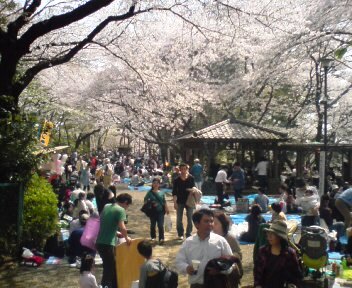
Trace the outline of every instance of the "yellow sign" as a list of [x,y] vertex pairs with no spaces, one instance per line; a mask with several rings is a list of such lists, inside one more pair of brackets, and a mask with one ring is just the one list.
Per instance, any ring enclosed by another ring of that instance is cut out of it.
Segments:
[[48,146],[50,139],[51,131],[53,127],[53,123],[45,120],[44,123],[42,131],[40,137],[40,143],[44,145],[44,146]]

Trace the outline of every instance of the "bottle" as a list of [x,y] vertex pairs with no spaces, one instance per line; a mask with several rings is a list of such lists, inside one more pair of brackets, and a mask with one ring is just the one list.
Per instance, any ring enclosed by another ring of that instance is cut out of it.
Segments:
[[337,272],[336,269],[337,271],[336,266],[336,262],[333,262],[332,265],[332,271],[337,277],[336,272]]
[[344,271],[344,267],[342,263],[339,265],[339,277],[342,278],[343,276]]
[[347,269],[347,261],[345,257],[343,257],[341,262],[343,270]]

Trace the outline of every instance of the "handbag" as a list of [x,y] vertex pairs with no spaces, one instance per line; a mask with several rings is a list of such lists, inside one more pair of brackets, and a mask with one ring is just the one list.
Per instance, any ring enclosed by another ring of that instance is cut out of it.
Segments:
[[80,239],[80,241],[81,245],[89,248],[95,251],[96,249],[95,244],[99,233],[100,227],[100,218],[98,218],[90,217],[87,221],[84,231]]
[[154,215],[155,215],[156,210],[155,209],[153,206],[153,205],[151,201],[147,201],[147,202],[143,204],[142,208],[140,209],[146,216],[150,218],[151,217]]

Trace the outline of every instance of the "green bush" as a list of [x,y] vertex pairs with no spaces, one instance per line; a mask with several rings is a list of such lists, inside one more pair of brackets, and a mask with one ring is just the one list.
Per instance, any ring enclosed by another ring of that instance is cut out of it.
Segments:
[[38,249],[42,249],[46,239],[50,236],[55,233],[57,226],[58,219],[57,212],[57,197],[53,191],[52,187],[47,180],[34,173],[27,186],[24,197],[23,233],[23,238],[24,242],[31,243]]

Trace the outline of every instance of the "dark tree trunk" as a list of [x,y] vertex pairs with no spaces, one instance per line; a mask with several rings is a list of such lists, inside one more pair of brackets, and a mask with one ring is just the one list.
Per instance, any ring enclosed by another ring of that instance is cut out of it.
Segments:
[[76,138],[75,149],[76,151],[80,145],[92,135],[96,133],[100,132],[101,128],[97,128],[99,129],[96,129],[88,133],[84,134],[80,133],[77,139]]
[[[31,52],[32,44],[51,32],[60,29],[85,18],[115,1],[113,0],[91,0],[64,14],[52,16],[51,18],[40,21],[30,25],[29,22],[35,17],[33,16],[41,5],[41,0],[32,0],[24,7],[23,12],[19,17],[7,25],[7,30],[0,29],[0,118],[8,117],[8,113],[14,116],[18,115],[20,111],[18,106],[20,94],[31,82],[35,76],[43,70],[51,67],[63,64],[69,61],[81,50],[88,44],[92,42],[95,36],[99,34],[109,23],[121,21],[133,17],[135,6],[131,5],[129,10],[124,14],[113,16],[109,16],[95,27],[84,39],[73,45],[64,53],[51,58],[44,57],[31,66],[20,71],[19,67],[21,60],[24,56],[29,56]],[[25,30],[19,37],[19,30]],[[26,29],[27,25],[30,28]],[[140,13],[145,11],[138,11]]]

